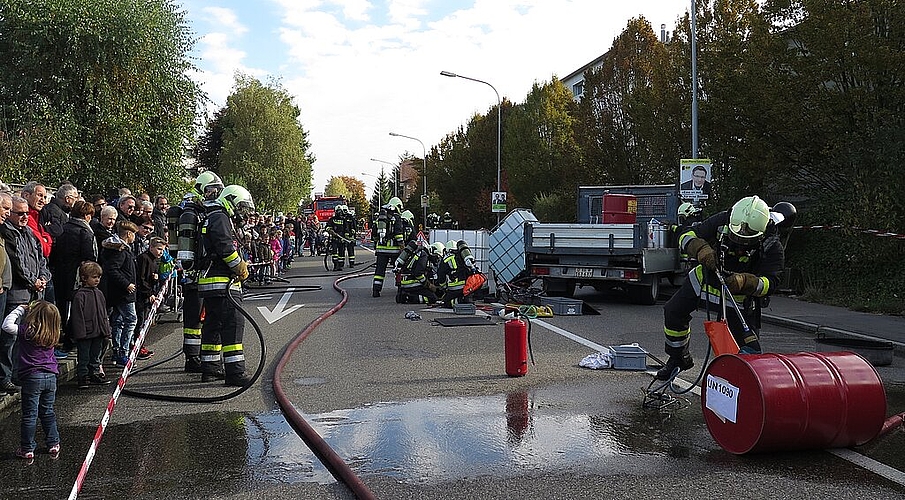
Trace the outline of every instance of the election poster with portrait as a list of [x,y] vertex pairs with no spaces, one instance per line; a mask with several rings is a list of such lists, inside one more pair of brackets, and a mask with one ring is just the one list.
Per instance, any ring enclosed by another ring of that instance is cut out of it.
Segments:
[[681,199],[695,201],[706,200],[710,198],[712,194],[711,174],[712,164],[709,159],[680,159],[680,190],[679,194]]
[[492,213],[506,213],[507,196],[507,192],[492,192],[491,205],[492,209]]

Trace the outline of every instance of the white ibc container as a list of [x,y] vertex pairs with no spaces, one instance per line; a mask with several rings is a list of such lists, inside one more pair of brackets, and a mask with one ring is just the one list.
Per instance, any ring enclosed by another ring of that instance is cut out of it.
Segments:
[[525,253],[524,226],[525,222],[537,222],[537,219],[530,210],[518,209],[511,212],[490,235],[489,254],[490,265],[496,272],[499,279],[506,282],[512,281],[519,274],[525,270]]

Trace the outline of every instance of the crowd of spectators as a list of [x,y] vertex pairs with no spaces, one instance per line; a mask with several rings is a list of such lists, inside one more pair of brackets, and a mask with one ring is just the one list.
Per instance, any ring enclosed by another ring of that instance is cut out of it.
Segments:
[[[68,357],[77,344],[69,332],[70,306],[76,291],[83,283],[79,275],[80,266],[86,262],[97,262],[102,270],[99,289],[105,296],[111,330],[109,358],[115,364],[125,364],[139,326],[143,323],[173,261],[169,253],[166,214],[170,204],[167,195],[135,194],[123,187],[112,200],[104,195],[84,193],[70,183],[64,183],[51,193],[40,182],[30,182],[16,190],[0,181],[0,310],[6,316],[19,305],[42,299],[56,304],[61,316],[63,333],[55,354],[59,360]],[[265,283],[286,272],[296,257],[327,254],[326,238],[315,216],[254,214],[247,219],[237,234],[245,258],[254,265],[253,279]],[[17,391],[13,375],[14,337],[0,334],[0,395]],[[154,353],[141,346],[137,358],[146,359]]]

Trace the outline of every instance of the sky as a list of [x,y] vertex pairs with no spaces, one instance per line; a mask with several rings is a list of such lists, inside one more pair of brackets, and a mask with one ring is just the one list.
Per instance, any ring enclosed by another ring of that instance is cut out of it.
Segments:
[[[564,77],[606,52],[631,18],[645,16],[658,34],[663,23],[670,32],[691,5],[686,0],[315,0],[184,0],[181,4],[197,41],[191,55],[198,70],[191,75],[210,99],[206,112],[210,114],[223,106],[232,89],[237,71],[267,82],[275,79],[292,95],[301,111],[299,121],[308,134],[314,156],[313,190],[320,193],[332,175],[358,176],[371,189],[382,167],[392,168],[371,158],[394,163],[407,152],[421,158],[424,150],[417,140],[388,135],[392,132],[420,139],[427,151],[478,113],[488,113],[497,102],[496,94],[517,104],[523,101],[533,85]],[[439,75],[443,70],[481,80],[490,85]]]

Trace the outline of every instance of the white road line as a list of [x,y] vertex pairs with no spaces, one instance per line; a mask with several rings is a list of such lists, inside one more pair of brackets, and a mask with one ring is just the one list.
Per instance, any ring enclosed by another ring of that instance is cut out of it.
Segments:
[[599,352],[604,350],[605,347],[563,329],[550,324],[542,320],[536,319],[531,320],[532,324],[537,325],[556,333],[576,342],[591,348]]
[[[901,486],[905,486],[905,473],[850,449],[843,448],[825,450],[842,459],[893,482]],[[541,320],[535,318],[532,323],[569,339],[601,352],[605,347]],[[673,383],[686,389],[692,385],[677,377]],[[690,391],[700,397],[700,387],[696,386]],[[652,371],[645,372],[651,375],[656,373]]]
[[847,448],[828,449],[828,452],[889,480],[901,486],[905,486],[905,473]]

